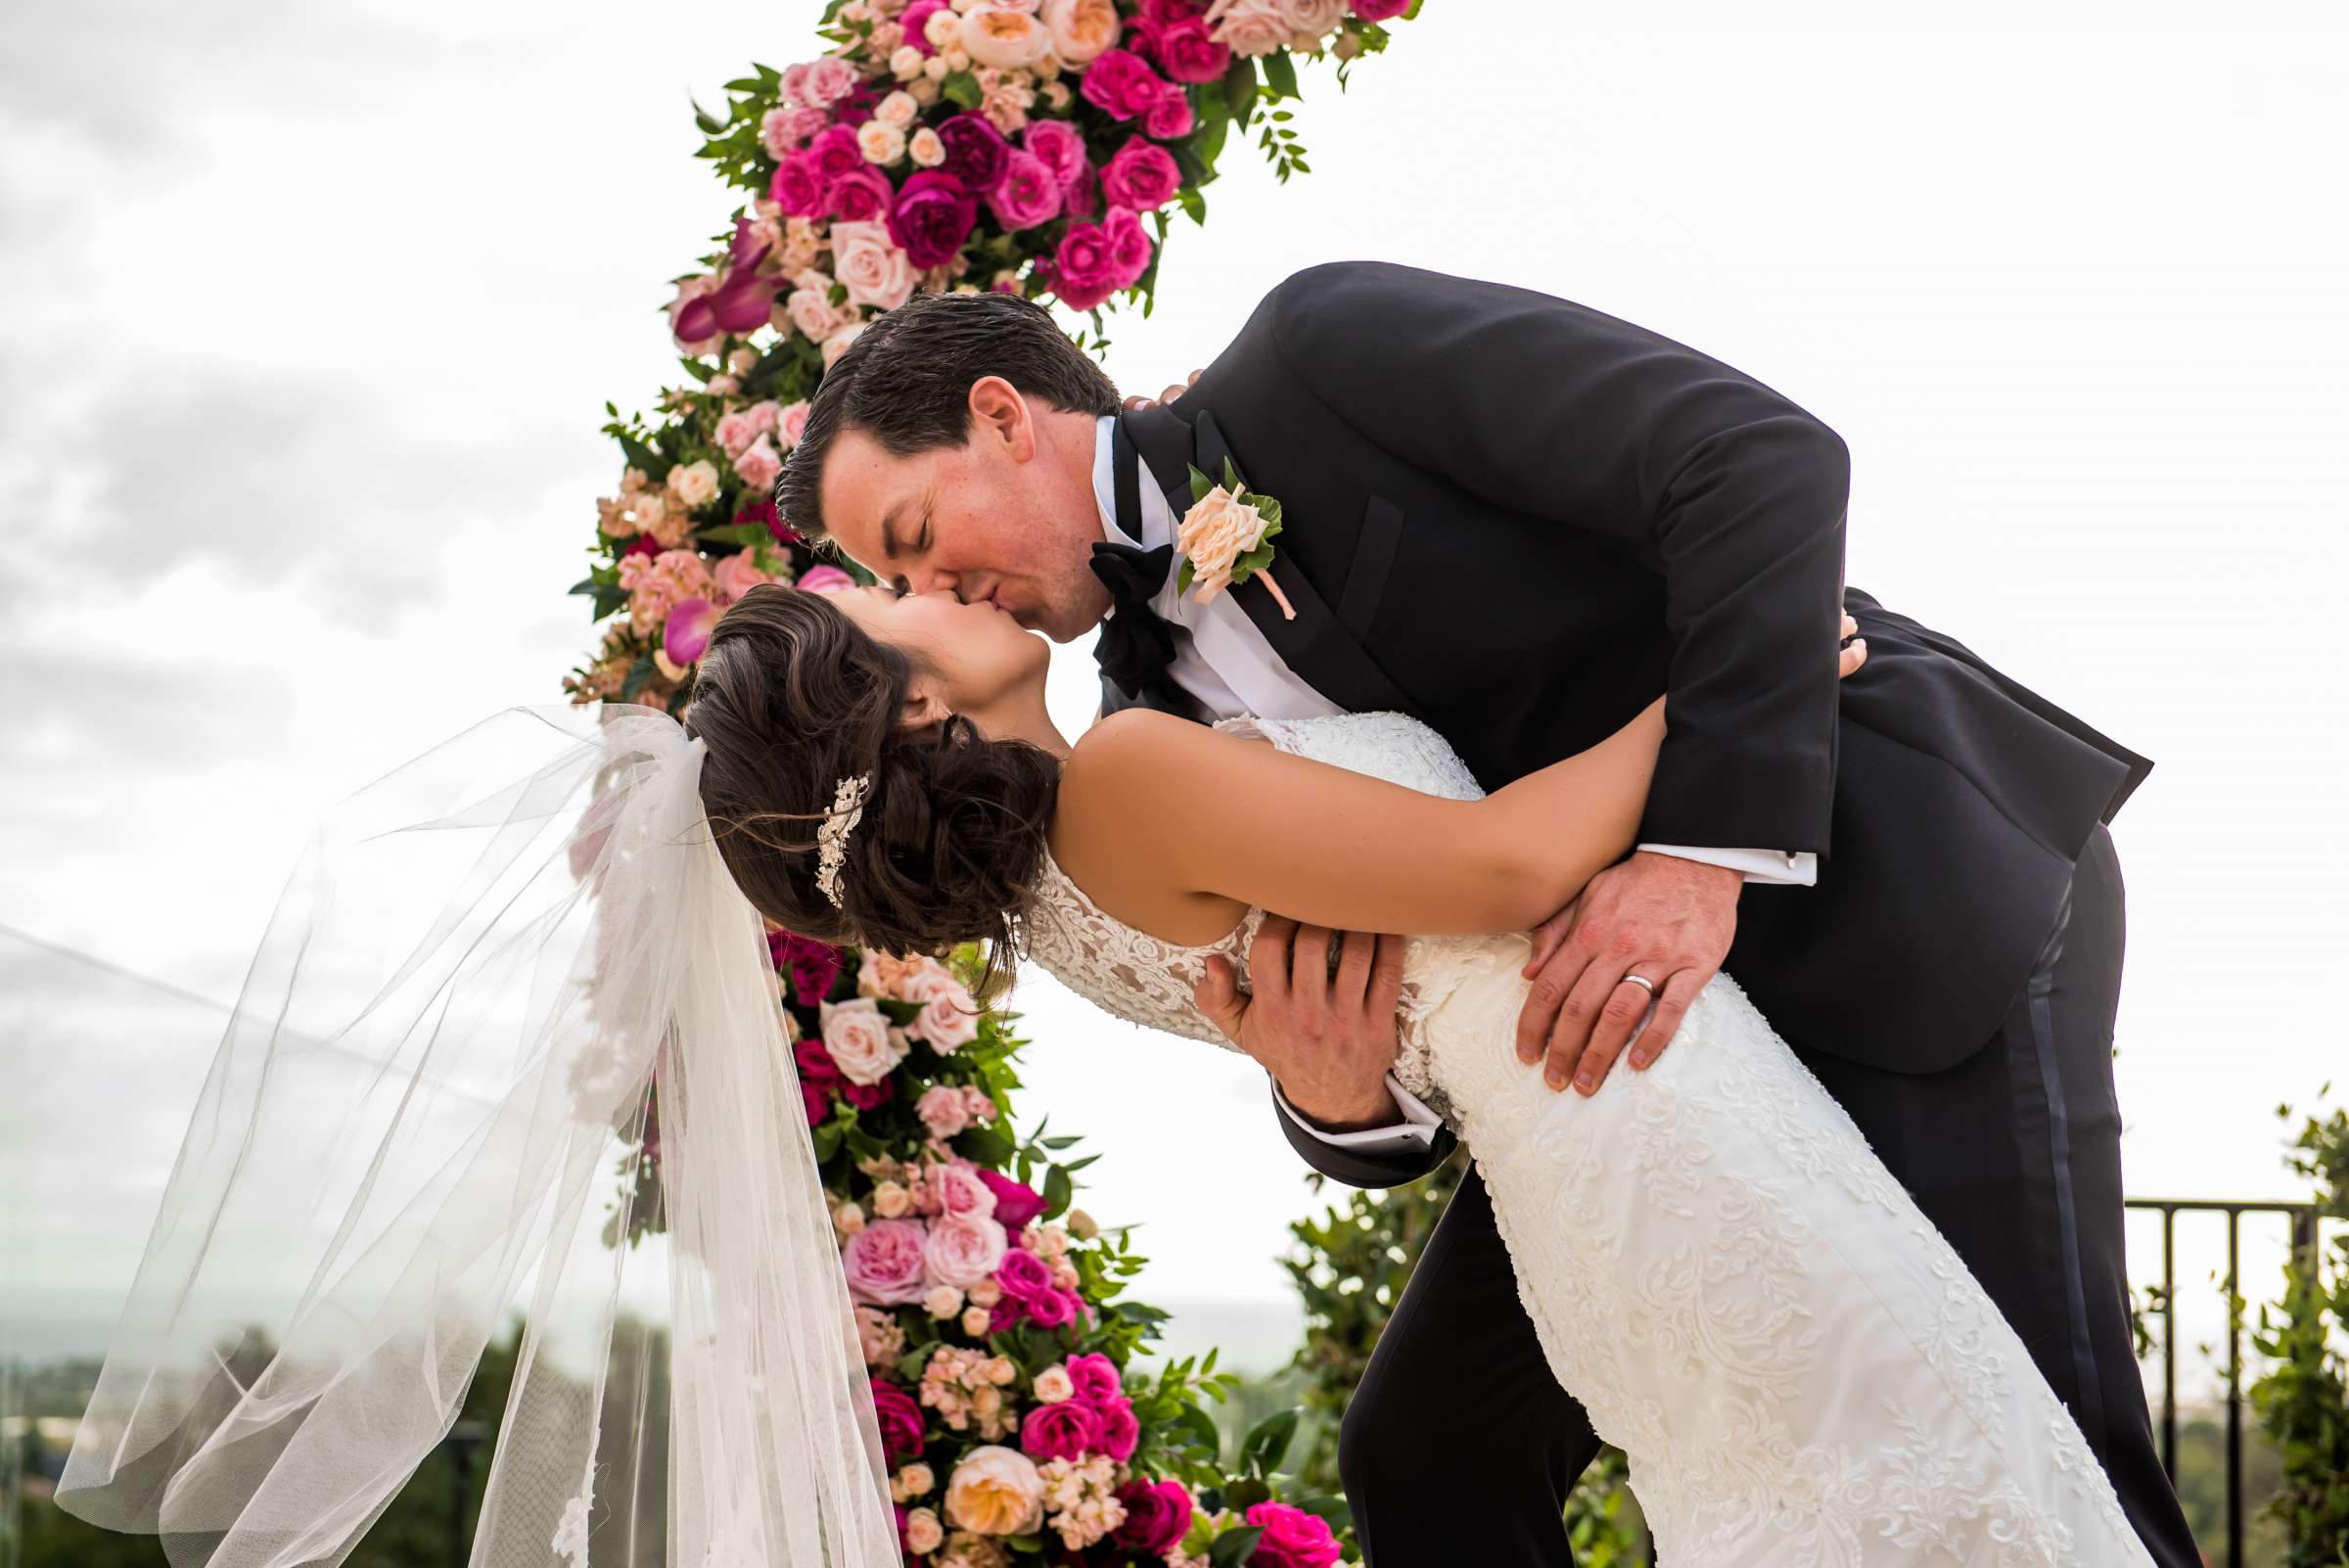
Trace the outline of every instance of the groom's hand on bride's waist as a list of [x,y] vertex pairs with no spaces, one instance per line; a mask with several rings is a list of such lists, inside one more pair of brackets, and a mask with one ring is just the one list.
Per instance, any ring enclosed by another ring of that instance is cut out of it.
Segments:
[[[1230,1039],[1270,1073],[1290,1106],[1328,1132],[1388,1126],[1403,1119],[1386,1081],[1398,1054],[1396,1012],[1402,978],[1404,945],[1401,937],[1332,932],[1267,914],[1248,951],[1252,992],[1239,991],[1232,965],[1222,957],[1212,957],[1194,994],[1195,1005]],[[1334,942],[1339,954],[1335,968],[1329,962]]]
[[1593,1093],[1636,1033],[1631,1065],[1643,1070],[1669,1045],[1690,1002],[1717,972],[1732,941],[1742,875],[1733,869],[1653,853],[1641,853],[1592,878],[1577,900],[1535,931],[1533,955],[1523,974],[1533,982],[1516,1032],[1517,1054],[1527,1065],[1545,1059],[1544,1080],[1554,1090],[1571,1082],[1580,1094]]

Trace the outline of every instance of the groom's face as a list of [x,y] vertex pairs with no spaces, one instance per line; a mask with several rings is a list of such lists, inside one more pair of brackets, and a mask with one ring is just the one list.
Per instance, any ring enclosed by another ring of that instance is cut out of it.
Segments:
[[1014,618],[1022,626],[1065,643],[1097,623],[1108,608],[1107,593],[1088,566],[1091,543],[1102,535],[1091,488],[1091,420],[1039,406],[1035,414],[1010,385],[990,377],[973,388],[971,431],[963,444],[899,457],[858,428],[843,430],[824,461],[822,505],[826,529],[836,543],[882,580],[918,595],[946,590],[965,603],[987,603]]

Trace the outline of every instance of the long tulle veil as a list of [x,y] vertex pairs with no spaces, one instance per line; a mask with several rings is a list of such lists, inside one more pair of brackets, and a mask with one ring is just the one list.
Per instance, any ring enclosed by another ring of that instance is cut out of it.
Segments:
[[[483,719],[331,809],[270,918],[202,1094],[57,1498],[96,1524],[160,1535],[174,1568],[314,1568],[341,1563],[453,1424],[485,1347],[517,1311],[526,1322],[475,1535],[475,1568],[567,1568],[665,1560],[678,1568],[880,1568],[899,1561],[878,1432],[760,922],[712,845],[697,790],[704,745],[668,715],[638,705],[514,707]],[[665,1203],[667,1237],[630,1248],[627,1205]],[[657,1101],[660,1182],[643,1181],[630,1155]],[[629,1335],[646,1315],[667,1333],[666,1378]]]

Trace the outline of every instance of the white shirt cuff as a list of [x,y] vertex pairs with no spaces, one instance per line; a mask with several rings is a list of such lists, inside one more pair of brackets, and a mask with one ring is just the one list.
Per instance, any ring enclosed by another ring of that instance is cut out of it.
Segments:
[[1342,1132],[1323,1130],[1291,1105],[1274,1080],[1272,1088],[1282,1113],[1296,1126],[1320,1142],[1368,1155],[1408,1153],[1430,1149],[1441,1119],[1389,1073],[1384,1080],[1402,1113],[1403,1121],[1386,1126]]
[[1817,885],[1817,854],[1807,852],[1797,853],[1745,849],[1717,849],[1644,843],[1635,846],[1639,852],[1665,854],[1740,871],[1748,882],[1809,886]]

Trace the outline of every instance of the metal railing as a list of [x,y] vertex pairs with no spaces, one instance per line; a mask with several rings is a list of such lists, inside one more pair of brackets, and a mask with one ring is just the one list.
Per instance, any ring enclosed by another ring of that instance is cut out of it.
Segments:
[[2242,1360],[2244,1317],[2240,1279],[2240,1222],[2245,1214],[2284,1216],[2288,1221],[2290,1252],[2312,1269],[2317,1266],[2320,1211],[2314,1203],[2146,1198],[2126,1200],[2128,1210],[2159,1214],[2161,1222],[2160,1296],[2162,1389],[2158,1429],[2163,1466],[2174,1485],[2178,1478],[2178,1357],[2175,1226],[2179,1213],[2212,1213],[2225,1215],[2226,1264],[2222,1284],[2227,1310],[2225,1450],[2227,1553],[2223,1568],[2243,1568],[2247,1523],[2243,1487],[2244,1455]]

